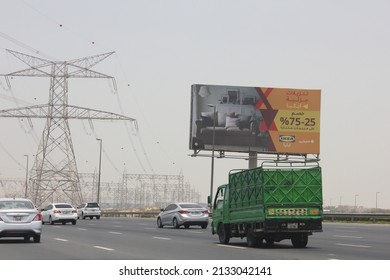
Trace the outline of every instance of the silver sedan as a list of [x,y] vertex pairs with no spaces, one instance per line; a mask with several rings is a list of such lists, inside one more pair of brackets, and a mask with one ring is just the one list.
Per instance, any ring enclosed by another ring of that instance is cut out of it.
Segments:
[[30,200],[21,198],[0,198],[0,237],[23,237],[27,241],[32,237],[35,243],[39,243],[41,238],[42,228],[42,217],[36,208],[34,204]]
[[188,229],[191,225],[196,225],[200,226],[204,229],[207,228],[209,220],[208,210],[200,205],[195,203],[182,202],[184,203],[173,203],[169,205],[164,209],[160,209],[163,211],[157,216],[157,225],[160,229],[164,226],[172,226],[175,228],[179,228],[183,226]]

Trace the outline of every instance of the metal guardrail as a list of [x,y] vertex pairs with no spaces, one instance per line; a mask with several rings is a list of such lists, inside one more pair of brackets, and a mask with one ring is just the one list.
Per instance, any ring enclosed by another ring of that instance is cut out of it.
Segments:
[[103,210],[101,214],[106,217],[157,217],[157,215],[161,212],[159,211],[116,211],[105,211]]
[[356,221],[370,221],[374,223],[378,221],[385,221],[390,222],[390,213],[324,213],[324,220],[336,221],[339,220],[349,220],[353,222]]
[[[370,221],[374,223],[378,221],[385,221],[390,222],[390,213],[324,213],[324,220],[329,221],[349,221],[353,222],[358,221]],[[102,211],[102,216],[111,217],[139,217],[152,218],[157,217],[160,211],[108,211]]]

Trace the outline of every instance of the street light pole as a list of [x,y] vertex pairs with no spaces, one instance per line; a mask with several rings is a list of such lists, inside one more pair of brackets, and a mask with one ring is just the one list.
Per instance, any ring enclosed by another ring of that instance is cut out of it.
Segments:
[[213,108],[213,125],[212,144],[212,150],[211,169],[211,174],[210,193],[210,210],[212,209],[213,195],[213,187],[214,169],[214,161],[215,143],[215,126],[216,116],[215,118],[216,112],[216,106],[212,104],[208,104],[208,106]]
[[101,171],[101,163],[102,147],[102,139],[96,138],[100,143],[100,147],[99,164],[98,178],[97,193],[97,202],[99,205],[100,201],[100,187]]
[[378,194],[381,192],[376,192],[376,210],[378,210]]
[[28,167],[29,157],[28,155],[24,155],[26,158],[26,177],[25,181],[26,179],[25,184],[25,198],[27,198],[28,186]]
[[355,194],[355,210],[357,206],[356,202],[357,200],[357,196],[359,195]]

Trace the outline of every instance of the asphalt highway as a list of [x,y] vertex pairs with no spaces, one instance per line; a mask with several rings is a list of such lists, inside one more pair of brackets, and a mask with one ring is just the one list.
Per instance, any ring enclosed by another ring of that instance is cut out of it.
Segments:
[[205,230],[198,227],[190,227],[189,229],[157,228],[155,219],[129,218],[109,218],[103,217],[99,220],[78,220],[76,225],[66,224],[44,225],[41,243],[37,244],[30,241],[26,242],[22,239],[8,238],[0,238],[0,260],[7,260],[237,260],[340,260],[390,260],[390,225],[343,223],[324,223],[323,227],[324,231],[309,236],[309,242],[306,248],[298,249],[292,247],[290,240],[285,240],[270,247],[248,248],[246,244],[246,239],[233,238],[228,245],[219,244],[217,236],[211,234],[210,226]]

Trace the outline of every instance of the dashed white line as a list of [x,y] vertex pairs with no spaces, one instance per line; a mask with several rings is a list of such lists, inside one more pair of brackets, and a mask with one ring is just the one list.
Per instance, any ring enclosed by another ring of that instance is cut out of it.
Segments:
[[216,246],[229,248],[238,249],[247,249],[245,247],[241,247],[228,245],[221,244],[217,244]]
[[86,231],[88,229],[84,228],[78,228],[76,229]]
[[356,236],[352,236],[338,235],[333,235],[333,237],[349,238],[352,238],[359,239],[363,237]]
[[335,245],[342,246],[350,247],[365,248],[371,248],[372,246],[361,245],[349,244],[336,243]]
[[60,241],[66,242],[69,240],[58,238],[54,238],[55,240]]
[[121,235],[122,233],[121,232],[117,232],[111,231],[109,233]]
[[100,246],[92,246],[95,248],[104,250],[109,251],[114,251],[114,249]]
[[200,231],[194,231],[188,230],[187,232],[191,233],[202,234],[204,233]]
[[152,238],[163,240],[173,240],[171,238],[159,237],[154,237]]

